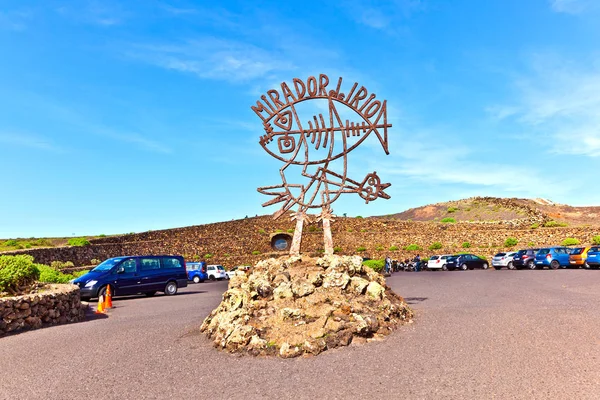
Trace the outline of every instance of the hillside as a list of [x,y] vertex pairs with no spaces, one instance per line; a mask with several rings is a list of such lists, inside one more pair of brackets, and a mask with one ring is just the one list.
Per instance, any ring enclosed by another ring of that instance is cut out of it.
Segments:
[[527,220],[533,223],[543,223],[552,220],[572,226],[599,225],[600,207],[575,207],[556,203],[543,199],[496,198],[492,197],[475,197],[471,198],[428,205],[407,210],[400,213],[383,216],[378,218],[389,218],[407,221],[440,221],[445,218],[453,218],[457,221],[468,221],[472,222],[483,221],[493,222],[498,221],[510,221]]
[[[388,255],[397,259],[411,257],[417,253],[422,255],[454,253],[462,251],[469,251],[488,258],[499,251],[513,249],[505,247],[505,240],[512,237],[518,241],[517,248],[560,244],[565,238],[576,238],[583,244],[590,244],[593,237],[600,234],[600,228],[594,217],[599,207],[573,207],[523,199],[475,198],[427,206],[384,217],[358,218],[338,217],[332,225],[334,244],[339,254],[358,254],[373,258],[382,258]],[[274,235],[292,235],[294,224],[287,214],[274,221],[269,215],[209,224],[92,239],[90,246],[28,249],[10,252],[32,254],[37,262],[48,264],[52,261],[72,261],[76,266],[89,265],[92,258],[101,260],[119,255],[150,254],[181,254],[188,260],[203,259],[229,267],[237,265],[249,265],[268,257],[277,257],[286,253],[272,250],[271,241]],[[323,250],[323,234],[321,224],[314,222],[305,227],[301,251],[309,256],[319,256]],[[455,218],[456,223],[442,223],[442,218]],[[417,245],[417,250],[404,250],[408,245]]]

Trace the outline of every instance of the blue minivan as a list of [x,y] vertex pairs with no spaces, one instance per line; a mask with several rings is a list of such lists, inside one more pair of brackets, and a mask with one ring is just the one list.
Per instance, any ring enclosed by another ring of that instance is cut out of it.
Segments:
[[545,265],[552,269],[557,269],[560,267],[566,268],[566,267],[570,266],[569,256],[570,254],[569,249],[565,247],[551,247],[547,248],[542,248],[536,253],[535,257],[535,261],[536,267],[543,268]]
[[118,296],[142,293],[152,297],[156,292],[163,292],[167,295],[176,295],[178,288],[187,287],[187,276],[185,262],[182,256],[172,256],[163,255],[159,256],[127,256],[111,258],[103,262],[86,274],[71,281],[80,287],[80,297],[85,300],[98,297],[105,294],[107,285],[110,284],[112,296]]

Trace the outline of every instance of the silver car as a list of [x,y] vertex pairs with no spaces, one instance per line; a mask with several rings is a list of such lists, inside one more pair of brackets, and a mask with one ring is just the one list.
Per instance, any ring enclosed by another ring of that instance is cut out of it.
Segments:
[[502,252],[495,255],[492,259],[492,265],[496,270],[500,270],[503,266],[512,270],[516,268],[513,264],[513,260],[517,252]]

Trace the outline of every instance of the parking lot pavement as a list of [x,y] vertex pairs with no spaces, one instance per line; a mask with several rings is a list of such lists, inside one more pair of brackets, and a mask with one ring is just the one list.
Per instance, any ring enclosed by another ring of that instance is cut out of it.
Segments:
[[383,341],[328,351],[316,357],[287,360],[236,356],[217,351],[198,330],[203,319],[219,302],[228,282],[217,282],[191,285],[176,296],[116,298],[107,318],[97,318],[76,324],[52,327],[0,338],[0,399],[61,399],[89,396],[111,399],[172,398],[354,398],[358,396],[372,398],[475,399],[503,398],[530,399],[600,399],[600,307],[600,271],[572,270],[546,271],[489,271],[397,273],[388,279],[388,284],[408,301],[417,313],[415,322],[401,327]]

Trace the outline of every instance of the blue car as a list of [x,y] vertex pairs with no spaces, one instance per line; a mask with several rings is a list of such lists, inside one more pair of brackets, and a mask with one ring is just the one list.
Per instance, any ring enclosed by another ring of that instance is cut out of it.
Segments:
[[187,276],[183,257],[179,256],[126,256],[107,259],[89,272],[70,282],[80,287],[80,297],[85,300],[105,295],[107,286],[110,285],[112,296],[118,296],[142,293],[152,297],[156,292],[163,292],[167,295],[176,295],[178,288],[187,287]]
[[208,277],[207,273],[206,262],[189,262],[186,264],[186,268],[188,279],[189,280],[195,283],[200,283],[205,281]]
[[570,253],[568,248],[564,247],[550,247],[548,248],[541,248],[536,254],[535,259],[535,263],[536,267],[541,268],[547,266],[552,269],[557,269],[560,267],[567,268],[570,264],[569,257]]
[[585,267],[588,268],[600,268],[600,246],[592,246],[588,252]]

